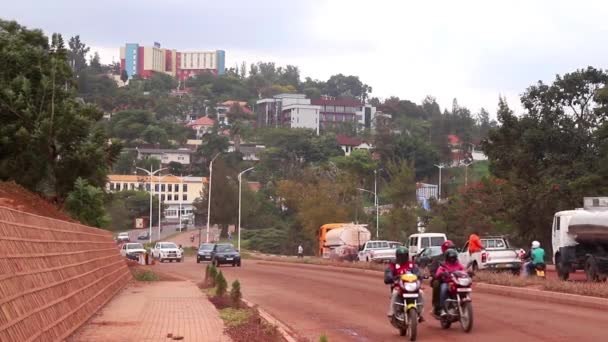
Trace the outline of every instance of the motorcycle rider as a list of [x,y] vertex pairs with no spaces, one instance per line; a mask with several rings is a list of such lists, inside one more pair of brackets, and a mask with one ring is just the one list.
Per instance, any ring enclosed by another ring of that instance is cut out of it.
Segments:
[[440,283],[439,303],[440,311],[440,316],[444,316],[447,314],[444,308],[445,306],[445,302],[448,296],[448,278],[451,273],[457,271],[464,271],[464,267],[458,260],[458,253],[453,249],[448,249],[444,254],[445,258],[445,262],[439,266],[436,273],[435,278],[439,279]]
[[[401,246],[396,249],[395,256],[395,262],[388,263],[388,267],[385,271],[385,283],[391,285],[391,297],[387,316],[391,319],[394,314],[394,307],[400,292],[396,289],[395,280],[399,279],[400,275],[410,272],[420,277],[419,270],[415,264],[409,260],[409,253],[406,247]],[[419,311],[419,322],[425,321],[422,315],[423,297],[421,290],[419,293],[419,303],[422,307]]]
[[449,249],[456,249],[455,244],[451,240],[447,240],[441,244],[441,251],[442,255],[438,258],[432,261],[429,267],[429,273],[431,277],[432,297],[433,313],[438,316],[440,313],[439,299],[440,283],[440,279],[436,278],[435,275],[441,263],[445,262],[445,252]]
[[545,265],[545,252],[543,248],[541,248],[540,242],[536,240],[532,242],[530,252],[526,254],[526,258],[531,260],[525,263],[524,267],[526,271],[527,275],[532,275],[537,265]]

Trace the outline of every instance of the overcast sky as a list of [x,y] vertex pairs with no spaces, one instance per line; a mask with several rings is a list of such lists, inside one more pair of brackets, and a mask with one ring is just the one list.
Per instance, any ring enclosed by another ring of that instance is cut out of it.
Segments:
[[556,73],[564,73],[590,65],[606,69],[608,62],[608,2],[584,0],[489,1],[319,0],[108,0],[98,1],[76,0],[0,0],[0,18],[16,20],[29,27],[43,29],[46,33],[59,32],[66,38],[79,33],[82,40],[100,53],[104,62],[119,61],[119,47],[130,41],[151,46],[156,40],[169,49],[226,50],[226,66],[231,67],[242,62],[273,61],[281,65],[292,64],[299,66],[302,76],[325,80],[331,75],[339,73],[357,75],[373,88],[373,96],[384,98],[393,95],[419,103],[428,94],[437,98],[442,107],[451,106],[453,97],[476,113],[480,107],[486,107],[494,114],[499,94],[505,95],[512,106],[518,108],[518,97],[526,87],[540,79],[550,82]]

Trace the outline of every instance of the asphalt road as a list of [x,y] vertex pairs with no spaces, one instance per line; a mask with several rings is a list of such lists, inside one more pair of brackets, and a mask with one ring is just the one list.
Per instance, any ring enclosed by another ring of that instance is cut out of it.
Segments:
[[[388,288],[382,283],[382,274],[362,273],[342,273],[339,268],[327,267],[321,269],[304,265],[285,264],[248,260],[244,260],[242,268],[221,267],[229,282],[235,279],[240,280],[245,298],[259,305],[278,319],[290,326],[304,338],[315,341],[323,334],[327,334],[330,341],[405,341],[389,323],[385,316],[388,303]],[[475,325],[471,334],[465,334],[456,323],[450,330],[442,330],[438,322],[428,314],[429,305],[425,308],[427,321],[419,326],[419,341],[605,341],[608,316],[605,312],[590,309],[549,304],[474,292],[473,299]],[[159,266],[162,271],[198,281],[203,280],[204,264],[197,264],[193,258],[188,258],[185,263],[166,263]],[[430,304],[430,289],[425,285],[427,301]]]

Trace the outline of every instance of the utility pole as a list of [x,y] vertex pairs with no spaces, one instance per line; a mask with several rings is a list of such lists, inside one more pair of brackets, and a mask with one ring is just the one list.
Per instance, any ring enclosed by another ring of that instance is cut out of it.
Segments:
[[446,166],[442,164],[436,165],[438,164],[433,165],[439,168],[439,174],[438,191],[438,200],[441,200],[441,195],[442,195],[441,191],[442,181],[441,175],[442,177],[442,169]]
[[[212,159],[210,163],[209,169],[210,171],[209,183],[208,204],[207,220],[206,233],[206,242],[209,243],[210,226],[211,208],[212,181],[213,163],[217,157],[222,153],[218,152]],[[199,242],[200,240],[200,232],[199,234]]]
[[242,175],[245,173],[254,169],[254,167],[247,168],[249,169],[244,170],[238,174],[239,190],[238,211],[238,241],[238,245],[237,249],[240,253],[241,247],[240,248],[241,243],[241,214],[242,192]]

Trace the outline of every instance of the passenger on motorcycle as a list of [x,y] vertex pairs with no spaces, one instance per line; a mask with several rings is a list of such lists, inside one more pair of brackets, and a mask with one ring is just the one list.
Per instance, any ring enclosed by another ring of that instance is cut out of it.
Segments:
[[[397,247],[395,254],[395,262],[388,263],[388,267],[385,271],[385,282],[387,285],[391,285],[391,297],[389,305],[389,309],[387,315],[390,319],[394,314],[394,307],[399,295],[399,292],[396,287],[395,281],[403,274],[410,272],[420,277],[419,269],[414,263],[409,260],[409,256],[408,249],[404,247]],[[419,301],[421,308],[424,302],[423,299],[422,290],[419,293]],[[419,321],[423,322],[422,311],[421,309],[420,311]]]
[[445,252],[449,249],[456,249],[456,247],[452,241],[446,240],[441,246],[442,255],[440,258],[433,260],[429,266],[429,273],[431,277],[433,313],[436,315],[439,315],[440,305],[439,307],[439,302],[440,280],[434,276],[441,263],[445,262]]
[[439,266],[435,275],[435,279],[439,279],[440,283],[440,294],[439,298],[440,316],[443,316],[447,314],[444,308],[445,306],[445,302],[448,296],[448,282],[450,273],[457,271],[464,271],[465,269],[463,265],[458,261],[458,253],[453,249],[448,249],[444,254],[445,262]]
[[531,251],[526,254],[526,258],[530,260],[524,265],[527,275],[533,274],[537,266],[540,265],[545,266],[545,252],[543,248],[542,249],[539,241],[533,241],[531,247]]

